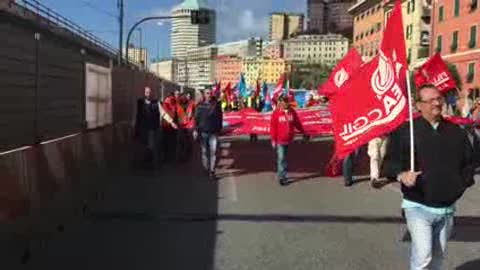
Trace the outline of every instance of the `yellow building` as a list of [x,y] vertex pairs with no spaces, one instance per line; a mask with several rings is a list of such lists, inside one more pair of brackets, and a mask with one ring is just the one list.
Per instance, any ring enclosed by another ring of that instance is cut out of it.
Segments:
[[256,81],[261,79],[262,58],[254,57],[248,57],[243,59],[242,72],[244,75],[247,86],[251,86],[256,84]]
[[287,38],[291,37],[291,36],[302,32],[304,27],[304,14],[298,14],[290,13],[285,15],[287,15]]
[[[429,55],[429,51],[431,27],[430,21],[431,15],[431,4],[428,4],[428,1],[402,0],[402,9],[404,29],[405,39],[406,43],[407,57],[411,66],[416,66],[424,62]],[[393,8],[395,1],[390,0],[385,10],[386,14],[385,18],[388,18]]]
[[295,34],[303,31],[304,25],[304,14],[288,13],[272,13],[270,16],[270,29],[269,36],[270,40],[282,40],[286,39]]
[[289,64],[283,59],[266,59],[266,58],[262,60],[262,62],[260,75],[262,83],[264,81],[268,84],[275,84],[277,83],[280,76],[284,73],[289,71]]
[[245,58],[243,62],[242,72],[245,78],[247,86],[251,88],[254,88],[258,79],[261,83],[265,81],[268,84],[276,84],[280,76],[284,73],[290,71],[290,65],[283,59],[275,59],[255,57]]
[[143,48],[138,48],[131,46],[130,46],[128,50],[128,57],[129,61],[145,69],[149,66],[148,59],[148,54],[147,49]]

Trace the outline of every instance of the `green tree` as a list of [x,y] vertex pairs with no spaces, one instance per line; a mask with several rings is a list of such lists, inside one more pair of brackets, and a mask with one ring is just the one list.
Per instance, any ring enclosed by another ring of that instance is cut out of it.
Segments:
[[332,67],[327,65],[319,64],[305,64],[299,63],[301,64],[296,64],[292,65],[292,70],[289,76],[291,81],[292,87],[298,89],[298,88],[315,89],[327,79],[332,71]]

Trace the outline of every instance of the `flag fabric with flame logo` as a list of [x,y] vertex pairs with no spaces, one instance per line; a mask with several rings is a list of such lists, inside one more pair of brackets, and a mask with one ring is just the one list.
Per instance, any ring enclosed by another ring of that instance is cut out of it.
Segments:
[[326,82],[318,88],[318,93],[325,96],[330,97],[336,93],[340,88],[363,63],[361,57],[355,48],[352,48],[338,64],[332,71],[331,74]]
[[456,88],[456,84],[454,79],[448,69],[447,65],[443,60],[439,53],[437,53],[434,55],[418,69],[414,73],[415,84],[417,88],[425,84],[432,84],[436,86],[440,91],[445,92]]
[[374,59],[357,70],[332,99],[330,107],[332,113],[336,156],[340,159],[345,157],[355,149],[367,143],[372,139],[390,132],[405,122],[408,117],[408,99],[406,91],[406,71],[408,67],[406,57],[404,35],[400,1],[397,0],[387,23],[379,54]]

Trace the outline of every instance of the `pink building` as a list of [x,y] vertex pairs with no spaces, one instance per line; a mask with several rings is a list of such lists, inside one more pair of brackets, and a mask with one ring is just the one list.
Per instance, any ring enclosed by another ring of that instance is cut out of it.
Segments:
[[479,95],[480,80],[480,76],[477,74],[480,66],[479,62],[480,56],[479,34],[480,8],[477,1],[457,0],[437,0],[432,2],[432,33],[430,53],[440,52],[444,60],[456,66],[463,84],[463,89],[471,88],[475,89],[475,95]]
[[265,46],[263,50],[263,56],[269,58],[274,59],[283,58],[283,45],[279,42],[271,42],[271,43]]
[[221,81],[221,85],[222,89],[230,82],[232,85],[232,87],[237,83],[240,77],[242,70],[242,59],[238,57],[228,56],[218,56],[215,61],[215,77],[216,81]]

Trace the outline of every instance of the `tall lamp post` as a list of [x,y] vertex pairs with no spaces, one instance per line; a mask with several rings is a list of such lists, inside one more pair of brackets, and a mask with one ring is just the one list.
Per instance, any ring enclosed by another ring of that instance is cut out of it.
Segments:
[[[201,9],[199,10],[192,10],[190,15],[168,16],[156,16],[146,17],[136,22],[130,29],[128,33],[126,42],[127,46],[126,47],[126,52],[127,62],[128,62],[129,44],[132,33],[138,25],[139,25],[147,21],[155,20],[159,20],[179,18],[191,18],[191,23],[194,24],[208,24],[210,20],[209,19],[209,15],[208,10]],[[123,8],[123,0],[122,2],[122,6]],[[123,13],[123,9],[122,8],[122,13]]]

